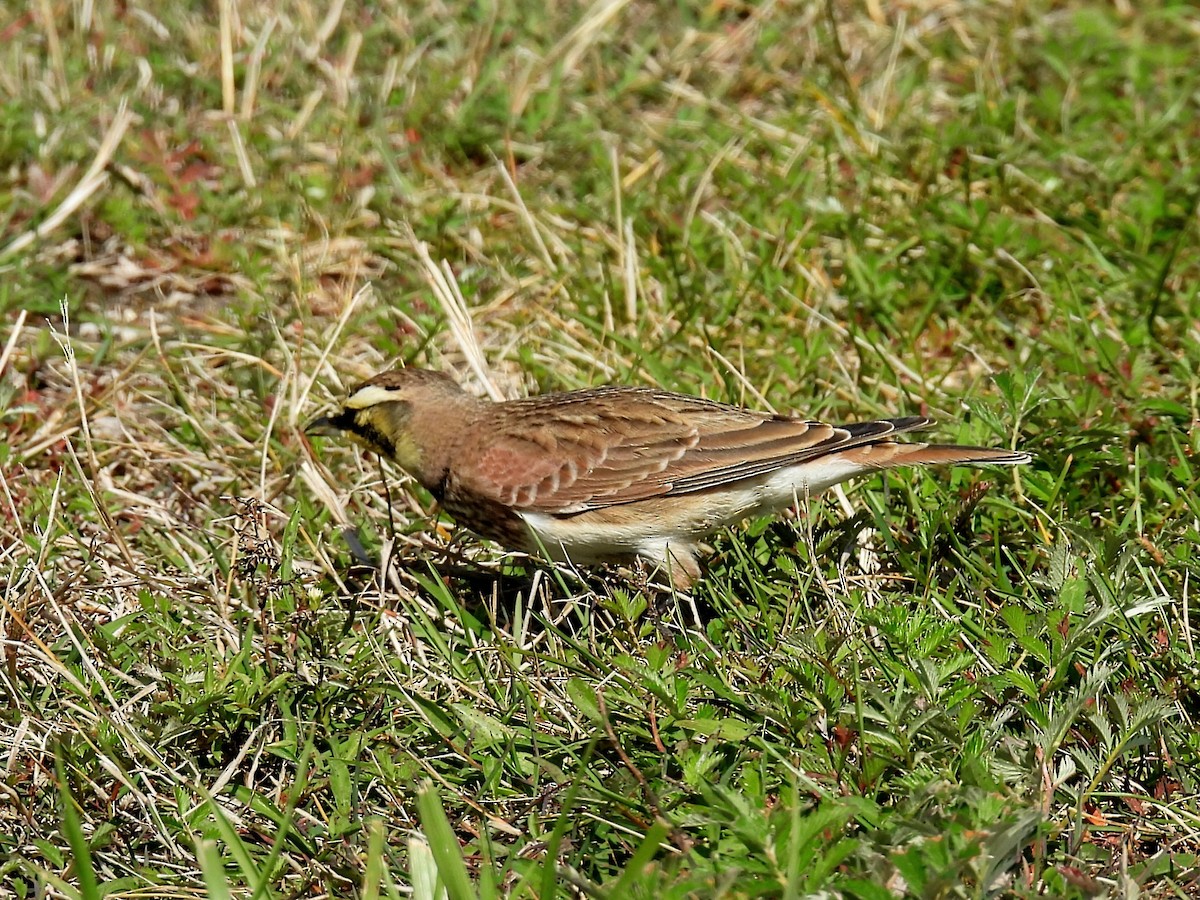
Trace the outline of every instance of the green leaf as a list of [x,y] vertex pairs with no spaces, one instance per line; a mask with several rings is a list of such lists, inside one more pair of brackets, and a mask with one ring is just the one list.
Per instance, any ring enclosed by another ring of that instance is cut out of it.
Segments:
[[609,895],[614,898],[630,896],[631,889],[641,879],[644,868],[660,850],[663,841],[669,833],[669,827],[663,822],[656,822],[651,826],[638,848],[630,858],[621,875],[609,890]]
[[596,693],[590,684],[577,677],[573,677],[567,680],[566,692],[578,709],[594,722],[599,723],[603,721]]
[[754,723],[731,718],[719,719],[678,719],[674,724],[681,728],[700,734],[731,741],[741,741],[758,731],[760,726]]
[[301,518],[301,506],[296,506],[292,511],[281,538],[281,559],[279,577],[285,585],[293,579],[293,565],[296,548],[297,536]]
[[438,875],[451,900],[477,900],[477,893],[472,886],[463,858],[461,846],[444,811],[440,798],[431,781],[427,781],[418,792],[418,809],[422,829],[435,862]]
[[207,895],[210,900],[231,900],[231,894],[228,880],[224,865],[215,840],[209,839],[199,839],[196,844],[196,853]]
[[452,703],[451,708],[460,719],[475,745],[482,747],[489,747],[506,742],[513,736],[513,730],[492,716],[467,703]]
[[81,822],[68,783],[63,749],[60,744],[55,753],[55,769],[62,809],[62,827],[73,854],[73,867],[78,885],[79,895],[83,900],[99,900],[102,896],[93,866],[89,844],[83,833]]

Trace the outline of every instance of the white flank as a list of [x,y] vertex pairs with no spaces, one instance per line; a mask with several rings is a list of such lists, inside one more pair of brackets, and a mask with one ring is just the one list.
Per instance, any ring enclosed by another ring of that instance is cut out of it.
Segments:
[[865,471],[862,465],[832,454],[824,458],[784,469],[718,491],[700,492],[690,495],[693,504],[686,514],[668,521],[650,516],[618,516],[616,521],[596,521],[596,515],[587,513],[565,517],[525,510],[518,512],[532,536],[530,549],[537,550],[539,543],[551,557],[581,564],[600,562],[624,555],[638,555],[657,561],[665,561],[668,547],[692,553],[703,537],[724,526],[736,524],[747,518],[773,514]]
[[766,515],[786,508],[794,504],[797,499],[816,496],[835,485],[870,470],[859,463],[848,460],[836,453],[799,465],[779,470],[766,477],[762,501],[757,507],[747,512],[746,515]]
[[543,548],[551,558],[585,565],[609,560],[615,557],[638,554],[651,541],[664,541],[663,529],[671,524],[646,519],[633,523],[600,523],[589,520],[560,517],[527,511],[518,513],[533,536],[530,549],[537,550]]

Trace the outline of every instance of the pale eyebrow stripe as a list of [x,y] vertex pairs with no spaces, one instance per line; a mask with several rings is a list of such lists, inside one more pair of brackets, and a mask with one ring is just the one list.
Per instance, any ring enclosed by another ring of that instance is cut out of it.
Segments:
[[375,385],[367,385],[348,397],[344,404],[347,409],[358,410],[381,403],[397,399],[396,393]]

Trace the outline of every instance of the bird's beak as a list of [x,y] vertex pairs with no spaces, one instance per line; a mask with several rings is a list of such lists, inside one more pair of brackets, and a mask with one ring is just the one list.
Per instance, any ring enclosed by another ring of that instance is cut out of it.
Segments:
[[315,419],[306,425],[304,429],[305,434],[311,436],[337,436],[342,430],[333,419],[327,416],[322,416]]

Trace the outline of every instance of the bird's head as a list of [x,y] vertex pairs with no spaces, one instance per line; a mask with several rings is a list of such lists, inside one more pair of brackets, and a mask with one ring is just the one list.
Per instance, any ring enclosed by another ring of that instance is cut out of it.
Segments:
[[365,448],[395,461],[400,467],[413,474],[421,473],[428,435],[422,433],[428,424],[440,415],[454,415],[456,408],[476,401],[448,376],[424,369],[406,368],[377,375],[353,389],[337,413],[314,420],[304,430],[309,435],[344,435]]

